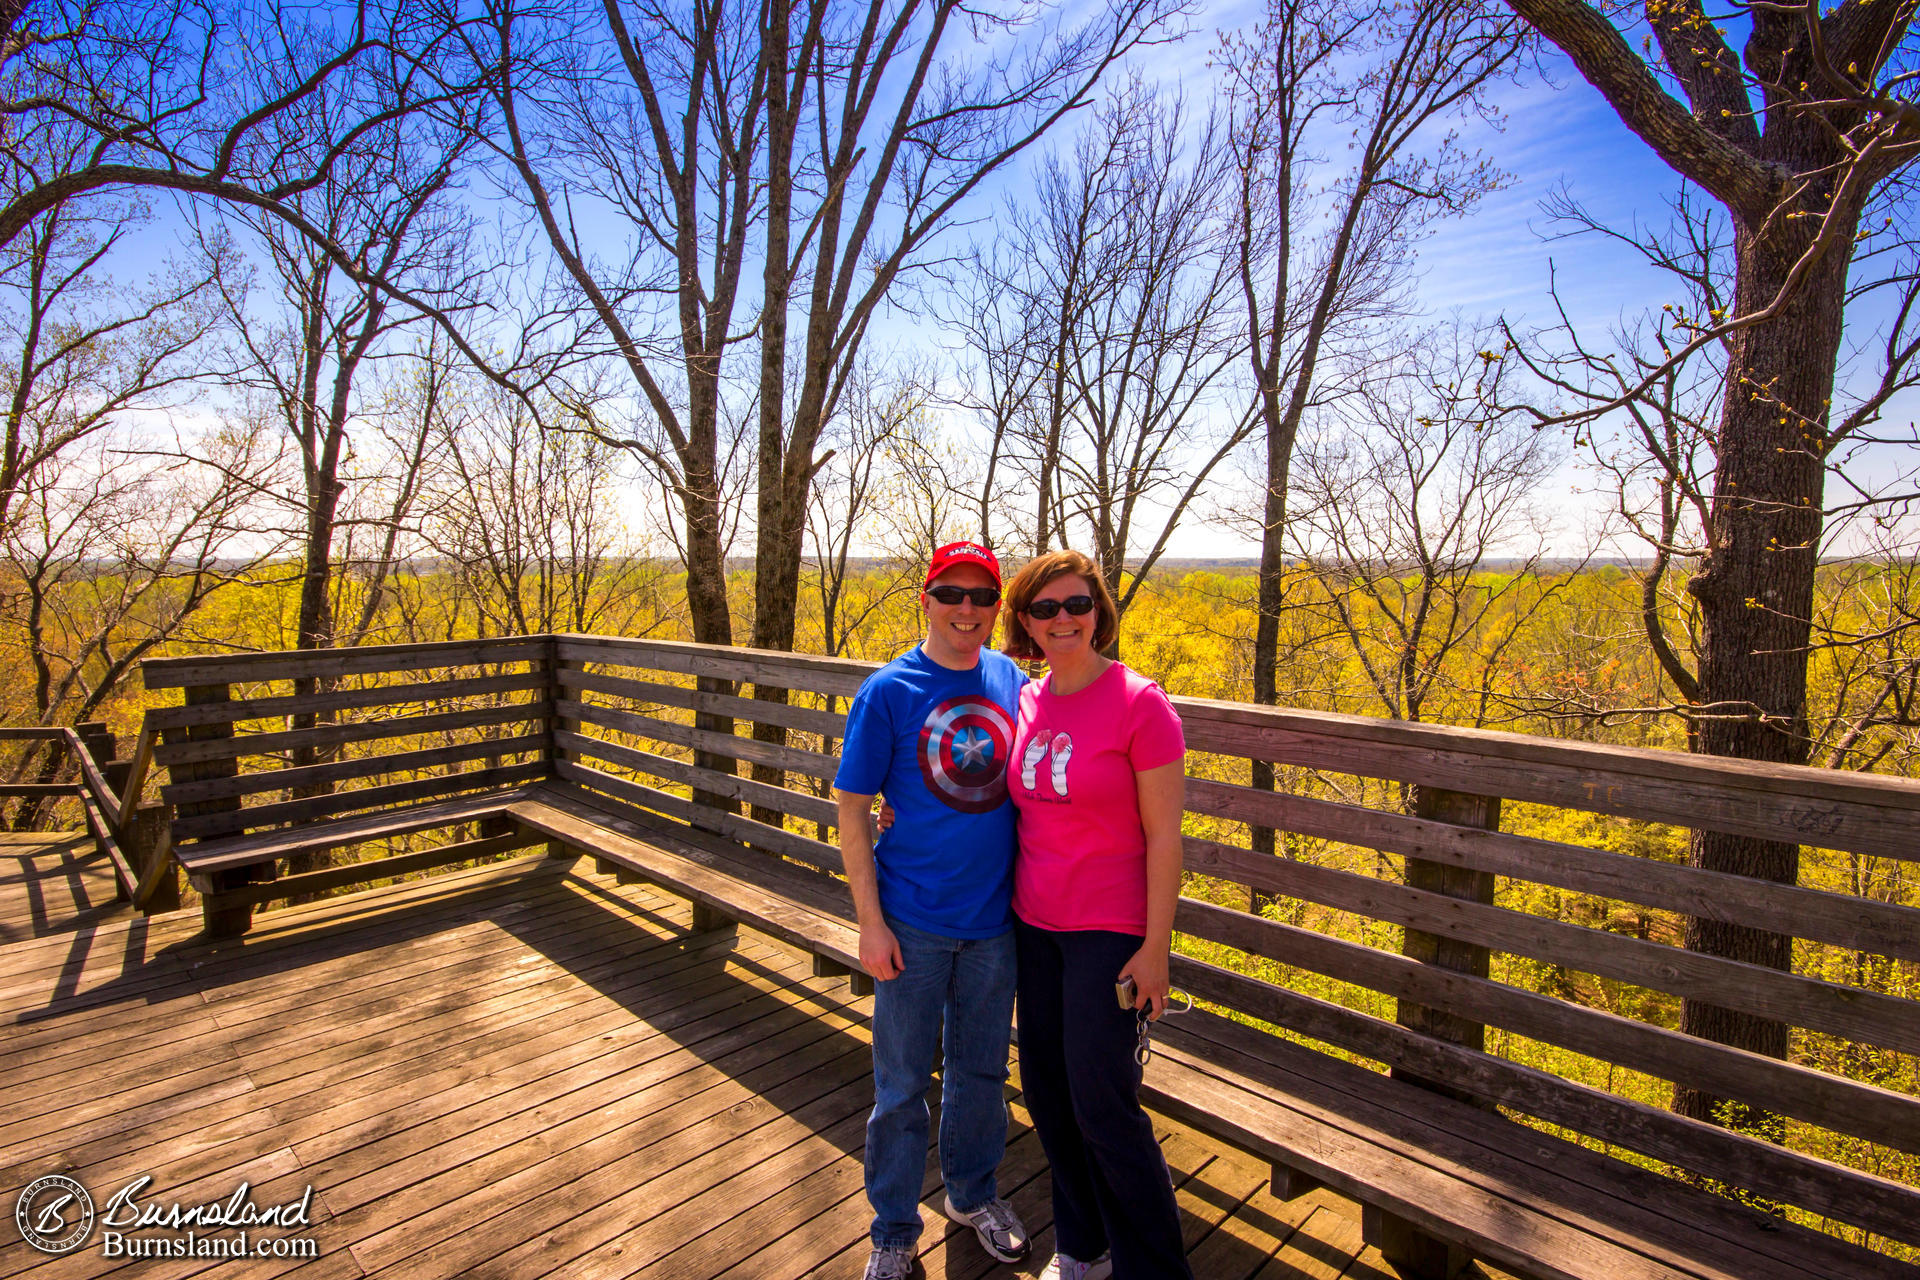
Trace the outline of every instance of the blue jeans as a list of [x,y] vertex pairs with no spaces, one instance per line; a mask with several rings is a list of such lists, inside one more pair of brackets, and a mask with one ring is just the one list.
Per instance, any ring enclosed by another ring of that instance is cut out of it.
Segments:
[[1008,1122],[1004,1095],[1015,984],[1015,949],[1012,931],[987,939],[955,939],[932,934],[889,920],[905,963],[900,975],[876,984],[872,1019],[875,1102],[867,1127],[865,1170],[867,1194],[875,1213],[870,1233],[875,1247],[912,1246],[922,1231],[919,1210],[930,1124],[927,1100],[937,1048],[944,1050],[939,1153],[946,1190],[957,1209],[971,1211],[997,1196],[995,1172],[1004,1154]]

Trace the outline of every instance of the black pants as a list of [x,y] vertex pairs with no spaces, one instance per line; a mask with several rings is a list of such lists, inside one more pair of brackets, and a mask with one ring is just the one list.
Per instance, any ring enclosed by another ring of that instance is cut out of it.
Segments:
[[1191,1280],[1169,1171],[1138,1098],[1141,1070],[1133,1057],[1137,1042],[1135,1013],[1120,1008],[1113,989],[1119,970],[1143,943],[1141,937],[1106,931],[1054,932],[1016,921],[1019,1051],[1022,1091],[1051,1166],[1056,1242],[1060,1252],[1087,1262],[1112,1249],[1115,1280]]

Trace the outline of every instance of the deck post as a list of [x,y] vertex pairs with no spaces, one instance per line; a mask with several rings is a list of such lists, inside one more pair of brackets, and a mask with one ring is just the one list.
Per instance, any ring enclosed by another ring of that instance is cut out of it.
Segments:
[[697,933],[734,929],[738,926],[736,921],[708,904],[696,900],[691,903],[691,931]]
[[[1494,900],[1495,876],[1491,873],[1410,857],[1404,861],[1407,887],[1490,906]],[[1461,826],[1496,831],[1500,825],[1500,798],[1425,787],[1417,788],[1413,808],[1414,817]],[[1490,949],[1410,928],[1405,931],[1403,954],[1419,961],[1483,979],[1490,977]],[[1401,999],[1395,1019],[1404,1027],[1479,1051],[1485,1051],[1485,1025]],[[1465,1101],[1488,1105],[1458,1090],[1445,1088],[1415,1077],[1415,1082]],[[1396,1078],[1409,1078],[1406,1073],[1395,1070]]]
[[[1368,1204],[1363,1215],[1363,1238],[1407,1274],[1425,1280],[1447,1280],[1471,1262],[1471,1255],[1459,1246],[1431,1237],[1398,1217]],[[1423,786],[1414,791],[1413,814],[1423,819],[1486,830],[1499,829],[1501,798]],[[1408,856],[1405,881],[1410,888],[1487,905],[1494,903],[1494,874]],[[1483,979],[1490,977],[1489,948],[1409,928],[1405,930],[1403,954],[1418,961]],[[1485,1025],[1404,999],[1397,1001],[1396,1022],[1410,1029],[1484,1053]],[[1493,1103],[1396,1068],[1393,1076],[1491,1111]]]
[[[231,869],[212,873],[202,895],[203,930],[209,937],[229,937],[244,934],[250,927],[253,908],[250,903],[222,904],[216,895],[273,876],[272,866]],[[171,782],[198,781],[238,776],[238,757],[168,766]],[[163,737],[168,743],[231,738],[234,732],[230,718],[211,723],[166,731]],[[229,683],[183,686],[183,706],[197,706],[231,701]],[[237,811],[243,806],[239,796],[178,805],[175,816],[186,817]]]
[[[144,882],[152,872],[155,858],[170,858],[170,853],[164,841],[169,819],[167,805],[157,802],[137,803],[120,828],[120,838],[134,872]],[[142,910],[148,915],[179,910],[182,904],[180,878],[177,867],[161,872],[157,887]]]
[[1315,1177],[1287,1164],[1272,1162],[1270,1166],[1269,1191],[1275,1198],[1284,1202],[1290,1202],[1323,1187],[1324,1183]]
[[530,667],[544,665],[548,678],[546,698],[555,707],[547,720],[547,743],[546,754],[549,776],[558,777],[557,764],[569,758],[567,752],[559,745],[557,735],[562,731],[578,732],[580,722],[570,717],[563,717],[558,710],[558,703],[573,696],[560,679],[561,670],[581,670],[585,664],[577,660],[562,660],[559,656],[559,637],[551,636],[547,640],[545,661],[536,660],[529,663]]
[[117,793],[124,785],[132,761],[118,761],[114,758],[118,751],[117,737],[102,721],[88,721],[74,726],[82,745],[109,785]]

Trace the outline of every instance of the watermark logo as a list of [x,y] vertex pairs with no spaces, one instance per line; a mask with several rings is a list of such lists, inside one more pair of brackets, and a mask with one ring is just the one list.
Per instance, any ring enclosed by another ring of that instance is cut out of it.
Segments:
[[313,1226],[311,1185],[296,1199],[270,1205],[255,1202],[251,1185],[243,1180],[226,1199],[204,1203],[139,1198],[154,1184],[152,1175],[141,1175],[117,1190],[98,1213],[87,1189],[74,1178],[55,1173],[37,1179],[22,1191],[15,1205],[15,1220],[24,1240],[36,1250],[53,1256],[71,1253],[87,1243],[98,1225],[100,1254],[106,1258],[193,1258],[197,1259],[262,1258],[312,1259],[320,1256],[319,1242],[302,1233]]
[[77,1180],[58,1174],[40,1177],[23,1189],[16,1203],[15,1220],[23,1238],[35,1250],[52,1255],[62,1255],[73,1251],[87,1240],[95,1224],[96,1216],[93,1202],[87,1190]]

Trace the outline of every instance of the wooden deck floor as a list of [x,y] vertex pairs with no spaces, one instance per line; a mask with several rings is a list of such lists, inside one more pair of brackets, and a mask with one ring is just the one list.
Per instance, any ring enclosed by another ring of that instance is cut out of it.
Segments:
[[0,833],[0,946],[74,928],[130,917],[132,908],[115,901],[116,882],[108,860],[94,852],[91,841],[83,834],[61,835]]
[[[0,1278],[208,1274],[228,1280],[298,1271],[304,1276],[666,1278],[858,1277],[866,1258],[860,1146],[871,1097],[867,1002],[850,1000],[844,982],[813,979],[806,959],[753,933],[691,935],[684,903],[535,859],[266,916],[244,943],[194,943],[197,916],[142,919],[103,903],[112,892],[83,845],[17,842],[0,848],[0,1211],[36,1176],[63,1171],[104,1198],[142,1173],[156,1180],[142,1200],[224,1201],[244,1179],[260,1205],[292,1199],[311,1185],[317,1260],[129,1261],[103,1257],[99,1232],[78,1253],[50,1259],[0,1227]],[[1388,1278],[1393,1272],[1361,1245],[1357,1206],[1324,1192],[1283,1204],[1265,1192],[1265,1170],[1199,1134],[1162,1124],[1199,1278]],[[1002,1184],[1037,1235],[1033,1275],[1052,1249],[1043,1158],[1017,1101]],[[1010,1276],[944,1222],[930,1175],[922,1260],[929,1277]]]

